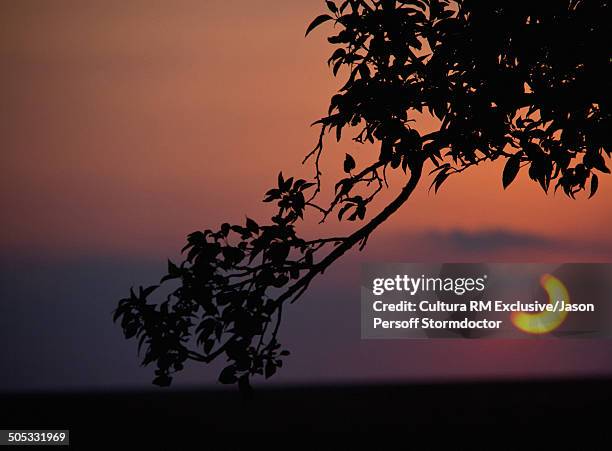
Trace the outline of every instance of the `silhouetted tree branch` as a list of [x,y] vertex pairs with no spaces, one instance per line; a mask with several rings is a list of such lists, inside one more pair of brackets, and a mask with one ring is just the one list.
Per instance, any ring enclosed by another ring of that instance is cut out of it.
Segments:
[[[316,17],[305,34],[330,21],[338,32],[327,40],[336,47],[328,62],[335,76],[345,69],[347,82],[330,100],[328,115],[315,122],[321,129],[317,144],[304,160],[313,162],[315,174],[311,181],[278,175],[277,184],[265,194],[264,202],[274,202],[279,210],[265,226],[249,218],[243,225],[225,223],[217,230],[196,231],[188,236],[184,260],[179,266],[170,261],[161,285],[174,280],[178,286],[161,302],[150,299],[160,286],[141,288],[120,301],[115,314],[127,338],[137,338],[144,351],[143,364],[157,364],[154,383],[165,387],[188,360],[208,363],[223,356],[229,361],[218,379],[223,383],[236,383],[246,391],[253,375],[272,376],[289,352],[281,348],[278,336],[284,306],[300,298],[314,279],[349,250],[364,247],[370,235],[408,200],[421,180],[425,166],[431,164],[432,186],[436,192],[450,176],[487,161],[506,158],[502,181],[505,189],[524,167],[546,193],[552,182],[571,198],[588,187],[590,197],[598,191],[598,173],[609,173],[605,158],[610,156],[610,100],[611,60],[607,30],[610,7],[608,2],[561,0],[553,3],[528,1],[350,0],[338,4],[327,0],[328,13]],[[318,201],[322,188],[321,160],[326,135],[333,133],[339,142],[345,130],[352,130],[354,142],[377,144],[377,155],[360,163],[347,153],[342,166],[346,176],[336,182],[333,198],[327,205]],[[350,235],[306,240],[297,235],[296,226],[308,211],[320,215],[323,223],[334,213],[341,220],[365,222]],[[376,214],[369,216],[367,210],[388,185],[387,172],[401,170],[408,180],[397,196]],[[414,125],[417,115],[429,113],[439,124],[438,129],[423,136]]]

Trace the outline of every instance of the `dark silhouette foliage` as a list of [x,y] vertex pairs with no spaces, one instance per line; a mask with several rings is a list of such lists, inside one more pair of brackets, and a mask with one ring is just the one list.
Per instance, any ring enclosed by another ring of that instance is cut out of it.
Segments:
[[[289,352],[281,347],[278,334],[284,308],[303,294],[313,279],[352,247],[364,248],[369,235],[407,200],[429,167],[432,188],[437,191],[449,177],[485,162],[506,159],[501,182],[507,188],[522,170],[546,192],[552,187],[573,198],[582,190],[591,196],[597,192],[599,175],[609,173],[611,116],[610,85],[612,78],[609,33],[610,3],[605,1],[560,0],[553,2],[526,1],[364,0],[351,0],[340,2],[326,1],[328,12],[316,18],[307,29],[307,35],[322,24],[334,24],[334,34],[327,40],[336,47],[328,61],[334,74],[346,74],[346,84],[331,98],[328,114],[316,122],[321,131],[318,143],[305,160],[312,161],[316,172],[312,181],[279,175],[276,184],[265,195],[264,202],[276,203],[277,213],[265,225],[248,218],[244,224],[223,224],[216,230],[196,231],[188,236],[183,263],[170,263],[161,284],[174,280],[177,287],[161,302],[151,299],[159,286],[141,288],[120,301],[113,318],[120,321],[126,338],[136,338],[143,353],[143,364],[156,364],[154,384],[167,386],[188,360],[208,362],[221,357],[228,361],[218,380],[249,390],[252,375],[273,376]],[[322,184],[319,163],[325,136],[331,133],[339,140],[349,131],[354,142],[377,144],[377,152],[369,158],[346,154],[343,166],[346,176],[335,183],[335,194],[330,204],[318,205]],[[321,214],[323,223],[332,213],[342,220],[363,222],[352,235],[308,240],[299,236],[295,228],[307,213]],[[395,199],[373,215],[368,211],[377,195],[386,187],[388,171],[402,171],[407,181]],[[438,130],[422,135],[414,125],[415,114],[430,114],[439,120]]]

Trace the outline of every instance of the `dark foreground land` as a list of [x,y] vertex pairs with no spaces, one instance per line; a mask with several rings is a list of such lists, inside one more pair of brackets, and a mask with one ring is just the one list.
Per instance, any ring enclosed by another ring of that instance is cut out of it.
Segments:
[[[207,446],[212,438],[230,444],[236,439],[268,442],[281,431],[293,433],[295,437],[312,437],[311,431],[354,432],[372,430],[398,430],[406,433],[432,424],[440,432],[453,425],[473,426],[480,425],[500,426],[528,425],[560,432],[576,424],[610,424],[599,431],[607,436],[611,429],[612,380],[592,380],[406,385],[311,387],[297,387],[256,390],[253,400],[245,400],[235,391],[187,391],[165,390],[137,393],[95,393],[0,395],[0,429],[71,429],[71,448],[86,449],[101,447],[108,449],[127,449],[126,445],[132,445],[131,449],[192,449],[187,444],[199,443],[198,449],[220,449],[215,446]],[[475,433],[481,429],[473,427]]]

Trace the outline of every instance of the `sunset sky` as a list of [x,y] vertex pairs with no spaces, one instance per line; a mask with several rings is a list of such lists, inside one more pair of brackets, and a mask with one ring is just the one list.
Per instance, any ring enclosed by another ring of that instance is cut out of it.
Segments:
[[[3,268],[1,280],[3,347],[15,340],[25,351],[11,350],[12,366],[34,365],[36,377],[24,370],[5,383],[6,388],[44,386],[46,371],[53,381],[61,376],[44,357],[33,363],[24,358],[37,342],[56,339],[43,325],[64,312],[81,312],[101,333],[87,345],[100,351],[111,345],[126,365],[125,380],[119,373],[91,382],[96,357],[74,372],[77,386],[149,382],[150,371],[137,368],[134,343],[125,344],[109,321],[114,302],[133,284],[156,282],[167,256],[175,256],[188,232],[250,217],[264,222],[271,210],[261,200],[281,169],[287,175],[311,176],[313,168],[299,164],[317,140],[317,130],[308,125],[326,113],[329,99],[339,84],[325,63],[333,48],[325,41],[330,26],[322,26],[305,39],[304,30],[311,19],[323,11],[323,1],[198,1],[21,1],[0,4],[0,57],[2,172],[0,196],[3,224],[0,245]],[[407,205],[377,232],[365,254],[351,255],[318,283],[295,311],[318,323],[324,337],[338,341],[336,356],[318,354],[316,348],[299,337],[309,329],[297,321],[288,333],[297,352],[284,380],[340,379],[350,372],[358,379],[508,375],[565,374],[579,372],[612,373],[612,344],[569,342],[561,346],[502,343],[421,343],[363,344],[354,333],[358,328],[358,262],[368,259],[402,261],[612,261],[612,180],[601,176],[599,194],[593,199],[570,200],[560,194],[547,196],[523,173],[505,193],[501,181],[502,162],[480,167],[449,180],[438,195],[428,194],[426,179]],[[365,161],[368,152],[350,141],[336,146],[331,138],[323,164],[325,188],[332,188],[346,151]],[[74,362],[81,354],[67,331],[43,353],[58,353],[61,362]],[[334,297],[342,298],[326,317],[322,299],[326,284],[334,285]],[[357,362],[374,349],[379,370],[360,368]],[[8,320],[15,313],[33,316],[32,323]],[[324,232],[348,230],[333,219]],[[348,311],[352,326],[332,323]],[[305,233],[315,234],[319,230],[309,221]],[[191,382],[199,379],[201,369],[188,374]],[[438,362],[450,357],[449,368]]]

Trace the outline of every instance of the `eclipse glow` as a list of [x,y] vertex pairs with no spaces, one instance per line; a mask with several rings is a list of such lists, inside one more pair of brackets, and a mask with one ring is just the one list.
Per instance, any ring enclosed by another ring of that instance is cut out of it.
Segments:
[[544,274],[540,279],[540,283],[548,295],[548,303],[552,304],[559,301],[563,304],[563,308],[556,311],[544,311],[537,313],[511,312],[511,321],[515,327],[524,332],[531,334],[546,334],[551,332],[558,328],[565,320],[569,311],[570,298],[567,288],[560,280],[549,274]]

